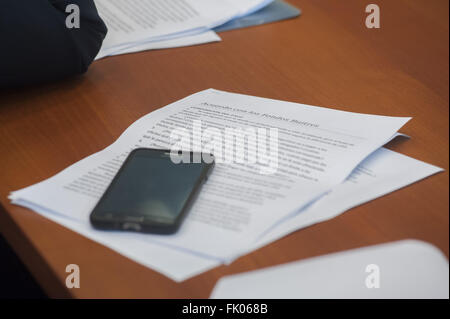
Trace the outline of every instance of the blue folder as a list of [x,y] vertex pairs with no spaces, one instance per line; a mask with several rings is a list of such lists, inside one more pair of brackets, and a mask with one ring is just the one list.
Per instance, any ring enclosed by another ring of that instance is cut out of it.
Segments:
[[236,29],[242,28],[274,22],[287,19],[298,17],[301,13],[301,11],[293,6],[281,0],[277,0],[259,10],[249,15],[242,17],[234,19],[224,24],[213,29],[216,32],[221,32]]

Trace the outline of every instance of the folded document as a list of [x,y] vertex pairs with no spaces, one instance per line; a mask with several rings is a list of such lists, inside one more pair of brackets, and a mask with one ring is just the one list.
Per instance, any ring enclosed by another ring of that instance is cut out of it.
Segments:
[[[144,116],[129,127],[118,140],[104,150],[82,160],[46,181],[13,193],[9,196],[13,202],[33,209],[76,230],[115,249],[128,256],[163,272],[172,278],[180,280],[221,263],[226,263],[266,243],[269,234],[277,234],[271,241],[298,228],[332,217],[354,206],[434,173],[440,169],[422,164],[426,169],[406,172],[401,175],[402,179],[388,187],[367,188],[368,199],[359,191],[365,188],[353,189],[336,209],[319,209],[319,213],[305,214],[344,185],[354,182],[354,175],[366,178],[367,172],[355,167],[390,139],[409,118],[400,118],[360,114],[223,92],[210,89],[198,93]],[[204,128],[213,127],[220,131],[230,127],[237,128],[242,127],[277,128],[278,145],[277,152],[268,155],[264,164],[218,163],[178,233],[170,236],[131,233],[94,231],[89,224],[89,214],[127,155],[133,149],[139,147],[170,148],[172,144],[169,133],[180,126],[188,130],[201,133]],[[158,256],[152,262],[131,248],[129,253],[125,247],[135,241],[140,241],[139,247],[154,247],[158,250],[164,249],[180,256],[189,255],[195,265],[180,274],[174,265],[168,270],[158,266]],[[350,176],[350,183],[341,183]],[[378,156],[378,151],[366,160]]]

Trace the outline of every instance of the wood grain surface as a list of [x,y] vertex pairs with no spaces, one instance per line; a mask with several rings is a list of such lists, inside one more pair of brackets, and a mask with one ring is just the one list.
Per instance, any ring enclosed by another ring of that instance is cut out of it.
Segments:
[[[365,6],[371,2],[356,0],[289,0],[303,10],[302,16],[291,20],[222,33],[222,42],[190,47],[151,51],[108,58],[95,62],[84,76],[54,84],[0,92],[0,230],[51,297],[176,298],[207,298],[216,282],[222,276],[352,248],[407,238],[415,238],[431,242],[449,255],[449,26],[448,22],[449,2],[445,0],[375,0],[381,9],[381,29],[365,28]],[[10,192],[46,179],[79,160],[109,145],[132,123],[140,117],[169,103],[206,88],[211,88],[350,111],[395,116],[413,116],[412,120],[401,130],[412,139],[392,142],[388,147],[399,152],[441,167],[446,171],[351,210],[332,220],[299,231],[239,259],[229,266],[222,266],[181,283],[177,283],[114,252],[26,209],[10,204],[7,196]],[[81,271],[81,289],[65,289],[65,266],[71,263],[79,264]]]

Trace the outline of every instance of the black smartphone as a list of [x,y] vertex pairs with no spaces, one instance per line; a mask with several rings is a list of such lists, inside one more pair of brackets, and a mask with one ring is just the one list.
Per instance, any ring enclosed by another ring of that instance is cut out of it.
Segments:
[[207,154],[208,162],[204,161],[204,154],[193,152],[185,152],[183,161],[178,163],[172,159],[170,150],[164,150],[144,148],[139,148],[132,151],[127,158],[103,195],[91,213],[90,218],[92,224],[95,228],[112,230],[117,229],[162,234],[170,234],[177,231],[192,204],[202,185],[207,179],[214,164],[214,160],[211,154]]

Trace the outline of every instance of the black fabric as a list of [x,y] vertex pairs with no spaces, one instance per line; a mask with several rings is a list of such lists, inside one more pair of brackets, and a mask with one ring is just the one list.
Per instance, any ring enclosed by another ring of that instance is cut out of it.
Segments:
[[[0,0],[0,87],[8,87],[53,81],[85,72],[97,54],[107,31],[106,26],[99,16],[93,0]],[[66,28],[66,18],[69,13],[64,12],[68,4],[75,4],[79,6],[80,12],[80,28]]]
[[25,266],[20,260],[0,233],[0,276],[1,280],[0,289],[0,299],[7,298],[37,298],[41,299],[47,297],[45,293],[36,282]]

